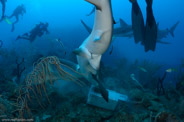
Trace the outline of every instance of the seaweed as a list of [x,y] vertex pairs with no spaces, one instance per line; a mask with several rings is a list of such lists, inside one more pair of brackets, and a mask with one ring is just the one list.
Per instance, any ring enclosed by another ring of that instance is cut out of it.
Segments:
[[165,80],[167,73],[165,72],[163,76],[163,77],[158,79],[157,88],[157,94],[158,96],[162,94],[165,95],[165,90],[163,86],[163,81]]
[[19,63],[18,64],[18,59],[16,59],[16,66],[17,64],[16,72],[17,78],[16,83],[19,84],[20,84],[21,80],[20,82],[22,74],[23,73],[25,69],[25,65],[21,70],[21,65],[24,65],[24,58],[21,59],[23,60]]

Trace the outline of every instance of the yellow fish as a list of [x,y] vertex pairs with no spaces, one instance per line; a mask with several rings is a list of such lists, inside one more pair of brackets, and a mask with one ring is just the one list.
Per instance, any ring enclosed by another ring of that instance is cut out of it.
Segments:
[[165,71],[169,73],[173,72],[177,72],[177,69],[175,68],[170,68]]
[[7,23],[11,25],[12,23],[8,18],[4,18],[4,19]]

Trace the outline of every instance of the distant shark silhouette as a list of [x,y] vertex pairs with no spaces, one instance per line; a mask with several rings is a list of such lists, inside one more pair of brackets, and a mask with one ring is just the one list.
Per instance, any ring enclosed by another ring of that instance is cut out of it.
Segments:
[[169,30],[168,28],[163,30],[159,30],[159,23],[157,23],[158,32],[157,37],[157,42],[162,42],[160,41],[164,38],[168,38],[167,37],[169,33],[173,38],[174,36],[174,32],[176,28],[180,22],[178,21],[172,26],[171,27]]
[[83,74],[83,75],[88,81],[92,81],[97,82],[100,88],[101,93],[103,97],[107,102],[108,100],[108,93],[107,91],[99,81],[97,77],[98,76],[98,72],[100,67],[100,63],[102,55],[103,54],[106,52],[109,47],[111,43],[112,38],[113,24],[111,2],[111,0],[84,0],[86,1],[94,5],[95,5],[95,20],[93,29],[90,34],[86,39],[81,45],[78,49],[74,50],[73,53],[77,55],[78,69],[79,72]]
[[[113,29],[113,38],[120,37],[127,37],[132,38],[134,37],[132,27],[133,26],[128,24],[122,19],[120,19],[120,27],[117,27]],[[174,32],[179,23],[179,21],[177,22],[169,29],[165,29],[161,30],[158,28],[157,40],[157,43],[164,44],[171,44],[168,42],[162,41],[163,38],[168,38],[166,37],[170,34],[173,38],[174,36]],[[82,19],[81,22],[85,28],[90,34],[92,30],[92,28],[87,25]],[[157,25],[157,27],[159,26],[159,22]]]

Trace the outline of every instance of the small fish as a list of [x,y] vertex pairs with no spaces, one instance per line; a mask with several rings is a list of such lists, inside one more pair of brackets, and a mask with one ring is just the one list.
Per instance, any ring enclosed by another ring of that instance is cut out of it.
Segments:
[[61,39],[55,39],[55,41],[59,42],[61,46],[62,46],[65,51],[65,55],[66,55],[66,51],[62,42]]
[[140,66],[138,66],[138,70],[139,69],[144,72],[146,72],[148,71],[144,68]]
[[177,72],[177,68],[170,68],[165,71],[169,73],[173,72]]

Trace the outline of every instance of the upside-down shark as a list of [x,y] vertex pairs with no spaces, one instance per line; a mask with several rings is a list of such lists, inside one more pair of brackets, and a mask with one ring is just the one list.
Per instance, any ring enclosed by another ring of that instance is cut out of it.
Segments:
[[95,10],[95,19],[94,26],[91,33],[84,41],[80,46],[80,47],[74,50],[73,53],[77,55],[78,69],[78,70],[88,81],[97,82],[100,88],[102,95],[107,102],[108,100],[108,94],[107,90],[104,89],[104,86],[102,89],[102,84],[99,82],[98,77],[98,72],[100,67],[100,63],[102,55],[106,52],[109,47],[111,43],[112,38],[113,26],[112,11],[111,4],[111,0],[84,0],[92,4],[96,7]]

